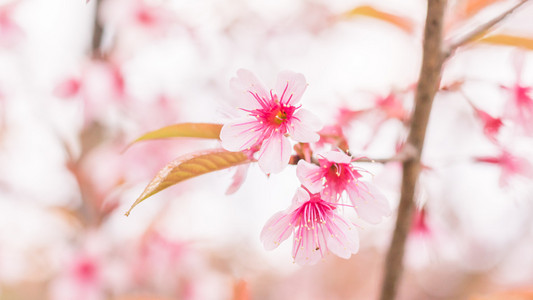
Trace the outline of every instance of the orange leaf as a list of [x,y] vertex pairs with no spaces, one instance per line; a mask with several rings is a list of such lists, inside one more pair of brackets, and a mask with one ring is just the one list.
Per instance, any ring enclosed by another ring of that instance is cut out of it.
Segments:
[[493,35],[487,36],[480,39],[477,41],[479,42],[497,45],[507,46],[511,46],[524,48],[529,50],[533,50],[533,40],[532,38],[516,36],[503,34],[495,34]]
[[458,4],[457,13],[460,19],[464,20],[473,16],[485,8],[497,2],[502,1],[500,0],[466,0],[458,2]]
[[513,291],[499,292],[487,295],[479,296],[475,296],[468,299],[472,300],[533,300],[533,291],[531,290],[517,290]]
[[222,124],[202,123],[180,123],[161,128],[147,133],[138,138],[130,144],[130,145],[140,141],[158,139],[181,137],[203,138],[208,139],[218,139],[220,134],[221,129],[223,125]]
[[159,172],[152,180],[126,213],[127,217],[132,209],[141,202],[147,198],[173,185],[191,178],[208,173],[251,162],[251,159],[245,154],[241,152],[231,152],[221,149],[215,149],[183,156],[176,159],[163,168]]
[[387,22],[400,28],[410,34],[413,30],[413,23],[410,19],[392,14],[382,11],[378,10],[371,6],[364,5],[356,7],[349,11],[348,11],[340,16],[347,19],[363,16],[374,18]]

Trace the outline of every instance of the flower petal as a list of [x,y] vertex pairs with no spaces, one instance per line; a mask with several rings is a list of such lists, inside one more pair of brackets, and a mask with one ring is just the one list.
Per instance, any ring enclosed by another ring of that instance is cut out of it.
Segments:
[[278,132],[274,132],[269,138],[265,139],[260,150],[259,154],[258,163],[261,169],[264,172],[268,174],[273,173],[278,173],[284,169],[288,164],[290,159],[291,151],[291,144],[285,136]]
[[286,105],[293,105],[299,102],[307,86],[305,78],[302,74],[289,71],[282,71],[278,76],[275,90],[276,94],[279,98],[280,102]]
[[238,108],[242,108],[250,110],[261,108],[260,104],[257,100],[251,93],[254,93],[261,98],[270,99],[270,95],[259,80],[253,73],[248,70],[242,69],[237,70],[237,77],[230,79],[230,88],[239,96],[236,105]]
[[320,167],[302,160],[300,160],[297,165],[296,173],[298,178],[303,185],[312,193],[319,193],[323,188],[322,175]]
[[351,186],[346,189],[349,197],[355,208],[360,218],[372,224],[376,224],[382,221],[382,217],[390,215],[391,212],[389,204],[385,197],[373,184],[358,182],[357,186]]
[[306,202],[310,200],[310,196],[308,192],[302,188],[300,187],[299,187],[296,192],[294,196],[292,201],[292,205],[290,209],[292,211],[294,210]]
[[326,243],[323,234],[317,234],[316,235],[317,231],[308,229],[304,227],[300,227],[298,230],[302,233],[300,239],[294,239],[293,244],[293,248],[292,252],[295,263],[302,265],[311,265],[315,264],[323,257],[326,252]]
[[306,143],[311,142],[317,142],[320,138],[317,132],[322,128],[322,124],[318,118],[314,114],[307,110],[303,109],[299,109],[293,116],[292,122],[288,129],[289,129],[289,133],[293,139],[297,141]]
[[289,213],[283,212],[278,212],[269,219],[266,223],[260,235],[261,240],[265,249],[270,250],[274,249],[279,246],[279,244],[287,239],[291,234],[293,230],[290,221],[291,217]]
[[328,151],[319,155],[331,162],[345,164],[347,164],[351,162],[351,157],[344,153],[339,151]]
[[255,118],[247,117],[225,124],[222,128],[220,134],[221,143],[223,148],[229,151],[241,151],[253,146],[258,142],[258,138],[260,135],[256,128],[258,128],[259,122]]
[[343,217],[339,215],[334,214],[333,216],[326,225],[330,234],[326,236],[327,248],[334,254],[342,258],[348,259],[352,254],[358,253],[359,247],[359,238],[358,233],[352,223]]
[[247,174],[248,169],[250,164],[243,164],[245,165],[240,165],[236,167],[236,170],[234,175],[232,179],[232,183],[231,184],[226,191],[225,195],[230,195],[236,192],[242,185],[243,184]]

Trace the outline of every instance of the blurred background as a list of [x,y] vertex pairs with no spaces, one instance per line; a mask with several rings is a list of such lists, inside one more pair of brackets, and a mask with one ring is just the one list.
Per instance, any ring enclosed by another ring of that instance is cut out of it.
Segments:
[[[266,220],[276,212],[287,208],[298,185],[294,165],[268,178],[253,164],[241,189],[230,195],[225,195],[235,170],[230,169],[198,177],[167,189],[137,206],[128,218],[123,215],[159,169],[180,155],[221,146],[217,141],[186,139],[141,142],[124,151],[128,144],[146,132],[179,122],[226,122],[233,97],[228,84],[239,68],[250,69],[271,88],[279,71],[288,70],[304,73],[309,84],[301,103],[320,117],[327,130],[344,133],[353,155],[384,159],[397,153],[404,141],[421,59],[421,42],[426,2],[421,0],[393,1],[299,0],[295,1],[221,0],[187,1],[173,0],[5,0],[0,1],[0,299],[98,300],[103,299],[377,299],[385,255],[394,224],[395,214],[379,225],[362,224],[354,214],[351,219],[360,225],[361,250],[348,261],[330,255],[315,266],[301,267],[292,262],[290,241],[271,251],[264,251],[258,237]],[[533,299],[533,102],[530,90],[533,80],[533,5],[525,5],[485,38],[459,50],[444,66],[442,84],[431,116],[418,191],[418,208],[409,238],[399,299]],[[448,2],[445,41],[449,43],[512,6],[515,1],[461,0]],[[359,164],[369,170],[395,209],[399,196],[400,164],[392,162],[385,164]]]

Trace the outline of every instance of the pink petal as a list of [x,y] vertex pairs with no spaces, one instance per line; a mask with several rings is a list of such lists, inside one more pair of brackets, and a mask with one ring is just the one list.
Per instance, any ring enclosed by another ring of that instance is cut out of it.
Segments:
[[282,71],[278,76],[275,90],[276,94],[279,98],[280,102],[287,105],[293,105],[299,102],[307,86],[305,78],[302,74],[289,71]]
[[245,164],[237,167],[234,175],[233,178],[232,184],[227,189],[225,194],[228,195],[235,193],[242,185],[243,184],[246,177],[249,166],[249,164]]
[[327,246],[330,251],[334,254],[342,258],[348,259],[352,254],[358,253],[359,248],[359,239],[357,230],[353,226],[350,221],[339,215],[335,215],[326,226],[328,226],[330,233],[326,238]]
[[260,150],[259,154],[258,163],[261,169],[264,172],[268,174],[273,173],[278,173],[284,169],[289,163],[290,157],[292,151],[290,142],[285,136],[278,132],[274,132],[269,138],[265,139]]
[[320,139],[320,137],[317,132],[323,127],[319,119],[313,114],[307,110],[303,109],[299,109],[293,116],[294,119],[289,127],[289,133],[294,140],[305,143],[316,142]]
[[69,78],[59,84],[58,85],[54,90],[54,94],[59,97],[64,98],[68,98],[73,97],[78,94],[82,84],[80,80],[76,78]]
[[336,163],[347,164],[351,162],[351,157],[342,152],[338,151],[328,151],[319,155],[323,157],[328,161]]
[[278,212],[267,221],[260,235],[261,240],[265,249],[270,250],[274,249],[279,246],[279,244],[287,239],[291,235],[292,231],[292,227],[290,224],[290,214],[283,212]]
[[303,189],[304,188],[299,187],[296,192],[294,198],[293,196],[292,205],[290,209],[292,211],[299,207],[300,206],[304,203],[310,200],[310,196],[308,192]]
[[253,146],[258,140],[259,134],[255,131],[255,127],[259,124],[255,118],[247,117],[225,124],[222,128],[220,134],[221,143],[223,148],[229,151],[241,151]]
[[338,188],[336,184],[330,183],[325,186],[321,192],[321,197],[326,201],[333,202],[337,202],[340,194],[342,194],[343,190]]
[[242,68],[237,71],[237,77],[230,80],[230,88],[239,96],[236,105],[238,108],[242,108],[250,110],[261,108],[260,104],[250,92],[254,93],[263,98],[270,99],[270,95],[256,76],[251,72]]
[[303,227],[303,234],[300,240],[295,239],[293,243],[293,250],[292,250],[295,263],[302,265],[311,265],[315,264],[324,256],[326,249],[326,243],[322,234],[318,234],[318,236],[315,236],[315,230],[308,230]]
[[312,193],[319,193],[323,188],[322,175],[321,177],[320,167],[302,160],[300,160],[297,165],[296,173],[298,178],[303,185]]
[[347,193],[357,212],[360,218],[372,224],[376,224],[382,221],[382,217],[390,215],[391,211],[387,200],[383,194],[372,184],[359,182],[356,187],[351,186],[347,188]]

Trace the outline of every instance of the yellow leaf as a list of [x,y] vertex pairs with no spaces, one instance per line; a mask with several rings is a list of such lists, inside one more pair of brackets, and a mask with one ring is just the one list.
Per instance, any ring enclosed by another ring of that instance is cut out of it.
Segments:
[[181,137],[203,138],[208,139],[218,139],[220,134],[221,129],[223,125],[222,124],[202,123],[180,123],[161,128],[147,133],[138,138],[130,144],[130,145],[140,141],[158,139]]
[[468,19],[487,7],[497,2],[499,2],[502,0],[464,0],[457,3],[456,13],[461,20]]
[[507,46],[511,46],[523,48],[530,50],[533,50],[533,38],[517,36],[502,34],[496,34],[488,36],[479,39],[478,42],[479,42],[497,45]]
[[132,209],[141,202],[147,198],[173,185],[191,178],[208,173],[251,162],[250,158],[245,154],[241,152],[231,152],[221,149],[216,149],[188,155],[177,158],[162,169],[159,172],[152,180],[126,213],[127,217]]
[[392,14],[382,11],[378,10],[371,6],[364,5],[356,7],[348,11],[340,16],[347,19],[356,17],[363,16],[374,18],[384,21],[396,26],[405,31],[409,33],[413,32],[413,23],[410,19]]

